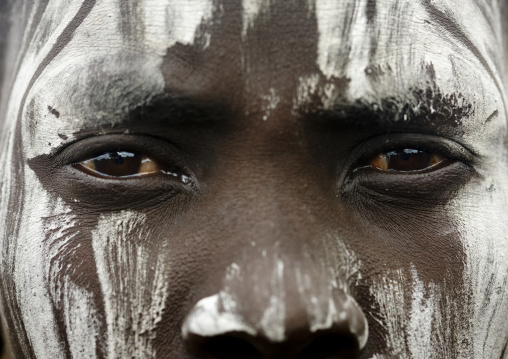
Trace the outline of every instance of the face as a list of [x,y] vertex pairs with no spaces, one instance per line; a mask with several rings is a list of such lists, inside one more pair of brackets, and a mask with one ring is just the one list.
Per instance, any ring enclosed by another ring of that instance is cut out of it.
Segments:
[[18,358],[375,358],[492,358],[504,355],[508,334],[506,284],[508,279],[506,114],[501,21],[496,1],[333,1],[195,0],[83,1],[65,2],[54,0],[19,9],[4,59],[13,76],[4,75],[0,168],[1,310],[9,347]]

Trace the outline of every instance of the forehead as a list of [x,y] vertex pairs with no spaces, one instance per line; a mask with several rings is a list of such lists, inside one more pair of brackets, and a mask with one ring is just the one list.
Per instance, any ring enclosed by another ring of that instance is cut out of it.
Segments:
[[22,106],[32,105],[31,110],[42,116],[50,107],[62,115],[56,120],[62,132],[71,133],[91,116],[97,125],[101,116],[111,121],[120,110],[135,107],[161,93],[168,92],[240,103],[248,110],[262,106],[263,98],[269,97],[296,102],[309,100],[309,93],[318,94],[322,106],[333,106],[338,100],[378,102],[385,98],[394,98],[405,103],[415,90],[432,87],[444,94],[459,94],[480,105],[475,110],[479,117],[486,118],[503,106],[502,71],[501,32],[497,3],[486,1],[425,1],[403,2],[393,0],[355,1],[310,0],[305,2],[257,0],[229,1],[195,0],[142,0],[130,2],[97,0],[69,6],[50,1],[39,17],[40,22],[24,59],[27,71],[17,85],[26,97]]
[[[225,71],[217,71],[219,66],[233,71],[241,70],[246,80],[251,80],[268,71],[281,73],[288,72],[298,75],[318,72],[326,77],[348,78],[351,97],[365,96],[366,88],[389,90],[382,81],[376,81],[382,76],[397,80],[400,88],[413,85],[416,79],[426,76],[425,69],[430,64],[441,76],[459,70],[467,71],[479,67],[495,80],[501,64],[501,52],[495,50],[500,44],[500,23],[495,2],[479,1],[465,1],[458,3],[451,1],[425,1],[403,2],[392,0],[354,0],[344,1],[314,0],[295,2],[257,0],[227,1],[197,0],[192,1],[172,0],[142,0],[130,2],[96,0],[64,9],[56,2],[50,2],[44,12],[37,41],[31,43],[45,44],[59,54],[43,64],[68,76],[70,67],[101,68],[113,77],[117,72],[141,72],[152,67],[161,68],[160,60],[166,57],[166,69],[173,86],[198,68],[202,76],[200,89],[207,90],[203,85],[204,80],[211,82],[217,77],[224,81]],[[192,82],[186,81],[189,92],[194,90]],[[147,81],[145,72],[141,80]]]

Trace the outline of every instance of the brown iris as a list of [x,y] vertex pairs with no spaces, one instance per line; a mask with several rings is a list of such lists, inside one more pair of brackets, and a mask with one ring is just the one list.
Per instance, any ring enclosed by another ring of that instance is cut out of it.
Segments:
[[78,163],[74,165],[75,168],[95,176],[104,177],[127,178],[125,177],[143,176],[153,174],[160,172],[158,165],[150,158],[139,154],[123,151],[116,151],[114,152],[109,152],[101,155]]
[[373,158],[369,164],[372,167],[385,171],[405,172],[420,171],[433,166],[445,160],[446,159],[437,154],[414,149],[401,149],[379,154]]

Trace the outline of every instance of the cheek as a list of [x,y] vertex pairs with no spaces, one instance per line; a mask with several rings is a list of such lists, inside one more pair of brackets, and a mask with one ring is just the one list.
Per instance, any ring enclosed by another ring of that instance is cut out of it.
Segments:
[[[54,254],[51,258],[50,287],[56,287],[54,298],[57,304],[59,298],[65,298],[60,301],[63,305],[57,306],[57,316],[65,327],[65,336],[73,356],[83,353],[83,347],[90,353],[90,357],[111,355],[123,357],[132,357],[155,356],[156,351],[154,343],[156,329],[162,318],[168,295],[170,263],[163,252],[157,250],[151,233],[146,228],[146,215],[128,210],[109,214],[100,215],[95,224],[88,228],[81,214],[81,224],[76,220],[76,225],[67,234],[68,240],[66,244],[63,236],[57,236],[52,243]],[[85,330],[80,334],[75,325],[84,320]]]
[[[58,357],[63,349],[59,336],[53,304],[54,299],[51,292],[52,286],[48,283],[51,267],[48,259],[51,255],[45,245],[45,239],[49,237],[51,232],[59,229],[63,231],[72,223],[72,219],[67,215],[68,211],[41,187],[33,172],[25,169],[23,178],[18,180],[23,188],[21,199],[21,210],[19,218],[9,218],[13,222],[17,222],[17,227],[8,237],[4,237],[3,248],[9,255],[3,258],[2,268],[12,283],[11,288],[5,288],[3,294],[9,318],[15,325],[9,329],[18,337],[24,354],[31,351],[42,357]],[[65,219],[54,228],[45,228],[44,218],[50,218],[53,214]],[[16,213],[16,208],[11,208],[12,213]]]
[[146,216],[129,210],[118,213],[100,216],[97,227],[92,231],[92,240],[93,248],[101,290],[104,299],[107,333],[107,341],[108,351],[122,357],[142,357],[149,353],[155,355],[154,341],[157,324],[161,321],[168,294],[168,287],[171,283],[167,279],[167,273],[170,268],[170,264],[164,256],[154,249],[150,231],[140,230],[146,222]]
[[461,353],[468,350],[470,332],[462,330],[467,321],[456,302],[456,298],[449,296],[447,288],[431,282],[427,284],[419,278],[417,270],[413,267],[408,270],[391,270],[373,279],[369,289],[379,311],[377,318],[382,322],[386,332],[385,336],[386,347],[380,349],[376,358],[389,357],[396,353],[402,357],[414,358],[427,357],[459,357]]
[[[506,258],[508,250],[506,209],[507,205],[505,173],[508,169],[499,167],[503,160],[497,159],[495,171],[489,170],[490,177],[471,180],[446,207],[446,214],[464,249],[463,268],[460,272],[444,271],[445,279],[439,278],[429,281],[424,268],[420,266],[412,266],[399,269],[390,269],[368,279],[369,290],[379,311],[370,315],[379,319],[385,329],[386,349],[378,349],[379,355],[400,352],[402,356],[413,357],[498,357],[503,350],[507,337],[508,327],[504,316],[508,309],[508,300],[504,290],[508,281],[508,262]],[[445,261],[450,260],[445,256],[439,259]],[[431,263],[432,258],[427,258],[427,263]],[[374,322],[373,333],[377,330]]]
[[[33,351],[37,357],[105,357],[113,354],[122,357],[141,357],[147,354],[155,355],[154,340],[156,327],[161,320],[168,294],[168,273],[170,265],[165,255],[154,247],[150,232],[143,228],[146,219],[143,214],[127,211],[102,215],[95,219],[74,210],[60,199],[45,191],[31,170],[26,169],[24,181],[23,210],[19,223],[19,232],[15,240],[9,239],[10,260],[3,260],[3,273],[10,272],[14,283],[12,293],[4,292],[4,297],[12,315],[20,320],[9,329],[17,335],[25,353]],[[21,331],[28,338],[23,342]]]
[[[503,165],[504,161],[500,159],[495,163],[496,170],[489,172],[490,176],[468,187],[452,204],[452,212],[461,234],[466,254],[464,281],[471,295],[470,321],[474,335],[473,346],[475,350],[473,357],[496,357],[497,353],[502,352],[507,339],[508,325],[505,319],[508,308],[508,299],[506,295],[506,285],[508,281],[508,261],[506,257],[508,253],[508,221],[506,209],[508,205],[506,194],[508,190],[506,179],[507,168]],[[493,352],[485,352],[485,348],[489,348]]]

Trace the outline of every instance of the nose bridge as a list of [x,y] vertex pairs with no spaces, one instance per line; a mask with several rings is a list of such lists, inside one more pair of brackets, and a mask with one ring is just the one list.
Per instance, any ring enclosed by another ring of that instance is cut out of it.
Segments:
[[[260,244],[270,246],[277,242],[283,245],[298,237],[315,236],[317,228],[314,222],[319,209],[329,204],[325,201],[320,201],[323,195],[316,186],[308,186],[316,180],[309,173],[300,159],[295,159],[295,154],[282,154],[275,157],[266,152],[272,152],[272,147],[266,148],[262,145],[249,146],[248,155],[242,153],[223,165],[221,180],[215,187],[215,192],[211,200],[215,209],[210,215],[213,221],[224,225],[223,231],[234,243],[240,239],[249,239],[249,243],[253,241]],[[274,146],[275,153],[278,147]],[[256,147],[262,147],[261,151]]]
[[[328,209],[318,186],[310,186],[306,193],[305,181],[315,180],[299,159],[287,153],[276,159],[265,155],[266,147],[251,146],[248,154],[241,152],[230,162],[225,163],[224,168],[228,176],[215,187],[215,194],[210,200],[219,205],[217,210],[209,214],[215,236],[219,236],[228,247],[232,263],[224,270],[222,283],[215,293],[198,301],[187,315],[181,330],[187,347],[196,357],[229,358],[233,357],[274,358],[297,358],[316,357],[347,358],[356,357],[358,350],[366,344],[368,328],[365,317],[350,293],[350,284],[359,272],[358,263],[344,241],[331,234],[326,221],[319,214]],[[333,338],[333,344],[314,344],[318,338]],[[316,345],[325,350],[322,356],[314,355]],[[228,347],[241,348],[233,352],[224,352]],[[336,354],[347,346],[345,354]],[[244,168],[244,163],[249,163],[249,167]],[[249,356],[245,352],[256,353]]]

